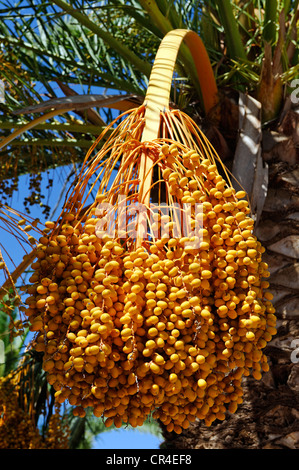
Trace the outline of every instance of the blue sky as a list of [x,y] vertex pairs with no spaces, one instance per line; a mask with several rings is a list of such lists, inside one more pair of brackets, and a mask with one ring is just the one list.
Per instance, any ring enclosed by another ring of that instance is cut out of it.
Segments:
[[109,431],[99,434],[95,439],[93,445],[93,449],[159,449],[159,446],[163,440],[161,437],[152,434],[147,432],[140,431],[136,430],[138,429],[132,430],[120,429]]
[[[56,206],[65,178],[69,170],[67,167],[62,167],[55,170],[49,170],[49,175],[43,174],[42,177],[42,183],[41,188],[42,194],[46,194],[45,203],[49,205],[52,209]],[[30,179],[28,175],[21,175],[19,181],[19,190],[14,192],[12,198],[6,203],[12,208],[22,213],[26,214],[23,202],[25,197],[30,195],[29,186]],[[17,265],[21,262],[25,252],[16,241],[14,237],[0,229],[0,241],[1,243],[12,257],[15,264]],[[37,204],[30,208],[30,217],[37,218],[43,223],[47,220],[42,212],[42,208]],[[4,257],[7,264],[10,269],[14,269],[13,265],[7,256],[5,256],[5,252],[3,252]],[[53,178],[53,186],[50,190],[46,188],[48,182],[48,178]],[[1,271],[0,273],[0,280],[3,279]],[[57,216],[59,213],[59,209],[58,207],[56,214]],[[60,203],[59,207],[62,207]]]

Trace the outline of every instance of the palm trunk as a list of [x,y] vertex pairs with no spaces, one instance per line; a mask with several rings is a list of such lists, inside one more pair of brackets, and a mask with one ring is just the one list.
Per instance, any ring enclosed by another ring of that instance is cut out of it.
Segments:
[[[287,126],[281,126],[279,134],[270,134],[278,138],[278,144],[272,139],[275,145],[268,149],[264,142],[264,158],[268,160],[269,168],[269,187],[262,214],[256,230],[256,235],[266,248],[265,260],[268,264],[271,275],[270,282],[277,319],[277,333],[265,349],[271,369],[258,381],[251,377],[244,377],[244,400],[235,414],[227,414],[227,419],[221,422],[215,421],[209,428],[198,421],[180,435],[169,433],[162,429],[164,440],[161,448],[172,449],[233,449],[237,448],[250,449],[299,449],[299,321],[299,236],[299,166],[296,162],[296,145],[298,146],[299,134],[297,129],[299,121],[298,115],[293,114],[284,121]],[[290,129],[290,118],[294,119]]]

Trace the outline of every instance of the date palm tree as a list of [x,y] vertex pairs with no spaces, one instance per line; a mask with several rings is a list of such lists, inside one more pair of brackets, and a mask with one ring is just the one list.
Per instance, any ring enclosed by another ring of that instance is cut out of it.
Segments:
[[[230,415],[222,422],[215,421],[209,428],[197,421],[179,436],[162,428],[165,448],[299,448],[298,401],[299,374],[297,353],[299,328],[298,323],[298,215],[299,211],[298,166],[299,116],[297,85],[298,70],[298,0],[274,0],[254,1],[238,0],[173,2],[169,0],[146,0],[86,2],[55,0],[50,3],[25,1],[28,12],[20,16],[24,4],[13,6],[5,0],[0,13],[5,20],[0,27],[0,35],[5,62],[17,64],[13,71],[7,65],[2,76],[13,92],[6,105],[2,105],[3,158],[8,152],[20,171],[31,171],[33,147],[41,151],[39,139],[44,138],[42,149],[48,155],[47,164],[52,157],[53,140],[67,158],[66,135],[75,145],[74,160],[79,166],[85,148],[91,143],[95,135],[112,117],[111,111],[128,109],[143,101],[154,56],[162,37],[171,29],[184,28],[198,32],[207,49],[216,79],[219,95],[218,106],[207,115],[204,111],[202,96],[187,50],[181,48],[172,95],[173,105],[185,111],[199,124],[234,177],[236,187],[241,185],[249,195],[257,236],[266,248],[265,256],[271,272],[271,284],[278,321],[278,332],[265,350],[271,365],[260,381],[248,377],[244,378],[244,400],[237,413]],[[38,82],[44,91],[44,96],[38,95],[33,82]],[[19,135],[12,135],[10,129],[20,126]],[[46,119],[54,119],[55,132]],[[19,148],[27,148],[21,160]],[[54,161],[53,165],[64,164],[64,159]],[[109,96],[103,97],[103,89],[109,90]],[[1,180],[12,176],[6,172]],[[78,84],[84,92],[78,95]],[[102,91],[98,94],[92,92],[98,88]]]

